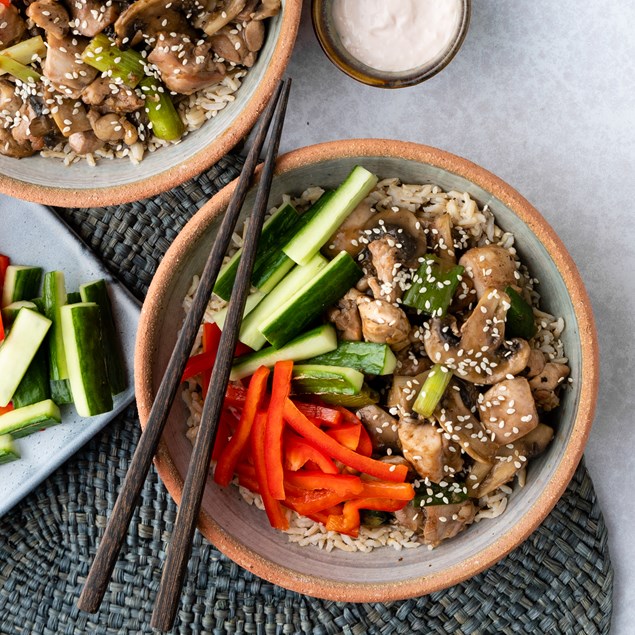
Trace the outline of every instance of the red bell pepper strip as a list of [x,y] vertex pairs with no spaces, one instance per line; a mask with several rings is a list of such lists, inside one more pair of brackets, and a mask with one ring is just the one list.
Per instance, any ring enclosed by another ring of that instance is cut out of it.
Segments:
[[222,455],[229,441],[229,439],[235,426],[235,418],[228,412],[226,411],[221,413],[218,424],[216,436],[211,459],[217,462]]
[[370,457],[372,454],[373,447],[372,446],[372,442],[369,434],[364,425],[360,423],[360,433],[359,442],[357,448],[356,447],[357,452],[365,456]]
[[252,427],[251,442],[252,456],[260,494],[269,520],[272,527],[283,530],[288,529],[288,520],[280,502],[271,495],[270,488],[268,481],[269,477],[269,471],[266,466],[266,456],[267,448],[265,436],[268,421],[268,417],[267,413],[258,413],[255,418]]
[[294,402],[300,411],[306,416],[311,419],[316,419],[321,423],[328,426],[333,426],[341,424],[343,419],[342,415],[338,410],[314,403]]
[[265,461],[267,472],[269,489],[274,499],[281,500],[285,499],[282,448],[282,437],[284,425],[283,411],[290,392],[293,366],[293,362],[284,360],[276,363],[274,367],[272,390],[271,398],[268,410],[265,438],[266,442]]
[[313,445],[333,458],[359,471],[381,479],[393,482],[404,482],[408,471],[407,467],[402,465],[389,465],[357,453],[341,445],[309,421],[297,408],[290,399],[286,399],[284,406],[284,417],[286,422],[299,434]]
[[0,254],[0,297],[2,294],[7,267],[10,265],[10,261],[9,257],[4,255]]
[[200,353],[189,358],[184,371],[181,382],[184,382],[193,377],[202,373],[207,370],[212,369],[216,358],[216,352],[212,352],[210,353]]
[[245,344],[239,341],[237,341],[234,352],[234,357],[239,357],[248,353],[254,352],[252,351],[254,350]]
[[302,468],[309,462],[314,463],[316,467],[326,474],[338,474],[337,468],[331,459],[325,454],[302,439],[302,438],[286,429],[284,436],[284,463],[287,470],[296,471]]
[[353,497],[362,494],[364,487],[359,477],[354,475],[332,474],[327,474],[317,471],[302,471],[298,472],[287,472],[285,475],[285,481],[292,485],[309,490],[321,490],[325,489],[336,493],[342,496]]
[[245,402],[238,425],[231,439],[218,461],[214,475],[214,480],[219,484],[225,486],[231,482],[236,466],[241,455],[248,444],[254,419],[262,404],[266,391],[268,378],[270,371],[264,365],[256,370],[250,382]]
[[7,406],[3,407],[0,407],[0,415],[2,415],[12,411],[14,408],[13,404],[10,401]]
[[[203,326],[202,343],[203,353],[213,353],[215,362],[221,335],[221,329],[214,323],[209,323],[205,322]],[[206,397],[211,380],[212,370],[212,366],[202,371],[202,375],[201,379],[202,383],[202,390],[203,400]]]
[[363,481],[363,490],[359,497],[368,498],[383,498],[402,501],[411,501],[414,497],[414,491],[413,486],[409,483],[399,483],[380,481]]
[[326,525],[327,530],[334,531],[357,537],[359,533],[360,519],[360,509],[365,509],[392,512],[402,509],[407,503],[406,501],[397,501],[381,498],[361,498],[354,500],[348,501],[344,504],[343,513],[340,515],[331,514],[328,518]]
[[347,423],[336,427],[330,428],[324,432],[343,446],[351,450],[356,451],[359,443],[361,423],[353,424]]
[[309,516],[316,513],[330,508],[335,505],[340,504],[349,499],[349,495],[342,495],[329,490],[307,490],[297,495],[288,495],[284,502],[284,505],[304,516]]
[[343,513],[343,506],[344,505],[340,504],[327,509],[322,511],[315,512],[307,516],[307,517],[316,522],[326,525],[329,515],[339,515]]

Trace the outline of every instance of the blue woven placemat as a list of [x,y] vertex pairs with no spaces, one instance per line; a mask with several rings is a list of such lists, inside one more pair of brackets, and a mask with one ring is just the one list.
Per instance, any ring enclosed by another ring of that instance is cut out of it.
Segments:
[[[420,598],[383,604],[347,604],[315,599],[279,588],[240,568],[196,533],[188,576],[174,632],[201,634],[229,633],[347,635],[428,633],[433,634],[548,633],[572,635],[609,633],[613,576],[609,557],[606,530],[589,475],[582,463],[563,498],[537,531],[529,539],[494,567],[455,587]],[[177,508],[153,469],[150,473],[101,610],[96,616],[82,613],[74,606],[140,435],[135,408],[130,408],[0,521],[0,634],[13,634],[150,633],[149,620]],[[138,297],[142,298],[161,257],[182,226],[212,194],[236,176],[242,161],[230,155],[197,179],[151,200],[106,209],[62,210],[58,212]]]

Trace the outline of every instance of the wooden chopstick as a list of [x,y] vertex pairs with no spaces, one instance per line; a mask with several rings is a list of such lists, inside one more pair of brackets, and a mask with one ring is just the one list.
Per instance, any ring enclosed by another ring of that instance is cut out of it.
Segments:
[[267,209],[270,188],[290,90],[290,80],[288,80],[282,91],[275,115],[271,137],[255,200],[248,225],[226,319],[222,332],[210,384],[213,388],[208,391],[183,490],[182,498],[168,550],[151,622],[151,627],[164,631],[171,629],[177,611],[191,550],[193,536],[199,514],[202,497],[207,478],[217,423],[222,410],[246,298],[251,286],[251,276],[259,238]]
[[266,136],[283,88],[284,83],[280,81],[259,122],[252,147],[245,162],[238,183],[220,226],[218,233],[202,274],[189,312],[186,317],[158,390],[144,431],[135,452],[77,604],[79,609],[93,613],[99,609],[128,529],[135,507],[167,420],[171,405],[176,395],[208,302],[231,240],[234,229],[253,177]]

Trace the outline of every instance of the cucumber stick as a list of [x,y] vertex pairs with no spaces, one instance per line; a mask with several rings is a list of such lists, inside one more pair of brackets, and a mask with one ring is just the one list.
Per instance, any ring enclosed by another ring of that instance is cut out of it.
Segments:
[[127,385],[127,376],[120,347],[120,340],[118,336],[106,283],[103,279],[81,285],[79,292],[84,303],[94,302],[98,305],[100,314],[101,333],[102,337],[108,381],[114,396],[126,390]]
[[42,275],[42,269],[39,267],[9,265],[6,270],[2,296],[2,308],[14,302],[24,300],[30,300],[39,295],[40,286]]
[[378,181],[377,177],[361,166],[356,166],[344,181],[329,198],[327,202],[295,235],[283,248],[284,253],[298,264],[306,264],[321,248],[352,211],[370,192]]
[[0,349],[0,395],[0,407],[5,407],[9,402],[41,345],[51,326],[51,321],[38,313],[24,307],[19,313],[10,331]]
[[13,406],[17,409],[50,399],[51,393],[49,382],[49,372],[48,349],[47,344],[42,344],[28,368],[25,374],[13,395],[12,400]]
[[26,436],[39,430],[61,423],[61,414],[58,406],[51,400],[46,400],[35,404],[14,410],[0,416],[0,435],[6,434],[10,434],[15,438]]
[[337,337],[333,325],[327,324],[316,328],[302,335],[281,348],[269,347],[259,351],[241,356],[233,365],[230,377],[231,380],[237,380],[251,375],[261,366],[273,367],[276,362],[286,360],[304,360],[335,349],[337,345]]
[[[294,235],[301,225],[301,218],[291,203],[285,203],[264,223],[258,246],[251,279],[252,285],[265,293],[271,290],[294,265],[293,261],[283,253],[281,247]],[[214,287],[214,293],[226,301],[230,298],[243,249],[239,249],[230,260],[221,270]]]
[[239,340],[250,347],[255,351],[259,350],[266,344],[267,340],[260,330],[261,324],[277,309],[288,301],[294,294],[317,276],[319,272],[327,266],[328,262],[321,254],[316,254],[310,262],[303,266],[298,266],[292,269],[255,309],[249,313],[242,323],[239,335]]
[[368,405],[378,403],[380,397],[378,392],[371,388],[367,384],[363,384],[359,392],[353,395],[340,394],[334,393],[324,393],[320,395],[320,399],[327,404],[340,405],[349,408],[361,408]]
[[364,375],[358,371],[350,368],[322,365],[305,364],[294,366],[292,378],[294,390],[299,393],[322,394],[326,393],[333,394],[354,395],[360,392],[364,381]]
[[2,309],[2,317],[4,325],[7,326],[13,322],[22,308],[28,308],[35,311],[40,312],[36,304],[31,301],[22,300],[20,301],[13,302]]
[[[245,306],[243,314],[243,319],[258,306],[258,305],[266,296],[265,294],[259,291],[255,291],[246,298]],[[213,320],[222,331],[228,312],[228,306],[214,314]]]
[[3,435],[0,435],[0,464],[11,462],[20,458],[20,454],[16,443],[11,435],[7,434]]
[[310,364],[340,366],[355,369],[369,375],[385,375],[393,373],[396,366],[396,357],[387,345],[377,343],[357,341],[341,341],[335,350],[306,361]]
[[64,380],[51,380],[50,383],[51,397],[56,404],[61,405],[74,403],[68,379]]
[[258,327],[260,331],[272,345],[279,348],[291,340],[317,320],[322,314],[326,308],[333,304],[347,292],[363,275],[361,270],[347,252],[342,251],[334,259],[306,284],[297,291],[287,302],[280,306],[274,304],[275,311],[266,313],[267,317]]
[[96,303],[80,303],[61,307],[61,324],[69,374],[70,385],[77,412],[80,416],[87,417],[111,411],[113,404],[111,390],[108,380],[100,324],[100,309]]
[[50,374],[53,381],[68,379],[68,371],[61,327],[61,309],[67,302],[64,273],[60,271],[51,271],[44,276],[43,293],[44,313],[52,322],[50,341]]

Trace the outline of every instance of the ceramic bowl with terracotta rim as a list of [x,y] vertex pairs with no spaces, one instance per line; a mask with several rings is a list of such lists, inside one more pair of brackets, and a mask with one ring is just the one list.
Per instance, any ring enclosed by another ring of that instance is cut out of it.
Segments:
[[[423,547],[399,551],[386,547],[368,553],[326,552],[314,547],[289,543],[286,535],[271,529],[263,512],[243,502],[236,488],[218,488],[210,479],[204,493],[199,528],[212,543],[241,566],[270,581],[297,592],[339,601],[390,601],[429,593],[458,583],[494,564],[531,534],[559,500],[580,461],[592,423],[598,386],[598,353],[595,327],[590,302],[574,263],[551,226],[520,194],[488,171],[464,159],[427,146],[389,140],[351,140],[306,147],[280,157],[269,204],[279,204],[283,193],[298,194],[310,186],[336,187],[357,163],[382,177],[398,177],[405,183],[436,183],[445,190],[466,191],[482,205],[488,204],[502,229],[515,233],[517,251],[533,277],[539,278],[543,309],[564,318],[566,326],[562,336],[571,369],[572,385],[563,391],[554,440],[545,453],[530,463],[525,488],[515,487],[506,511],[496,519],[482,521],[431,551]],[[212,198],[189,222],[167,252],[152,283],[141,313],[135,360],[136,392],[141,424],[146,424],[151,404],[183,318],[182,302],[194,275],[200,274],[221,217],[235,186],[235,181]],[[181,398],[176,398],[156,458],[158,473],[178,504],[192,448],[185,436],[187,413]]]
[[243,79],[233,101],[196,131],[191,132],[178,143],[145,154],[139,165],[133,165],[128,158],[109,160],[103,159],[93,168],[84,160],[67,167],[60,159],[42,157],[37,155],[20,160],[0,155],[0,192],[19,198],[49,205],[67,207],[84,207],[112,205],[142,199],[173,188],[198,174],[215,163],[245,137],[264,109],[277,83],[282,77],[292,52],[301,16],[302,0],[282,0],[282,12],[267,21],[267,36],[256,63]]

